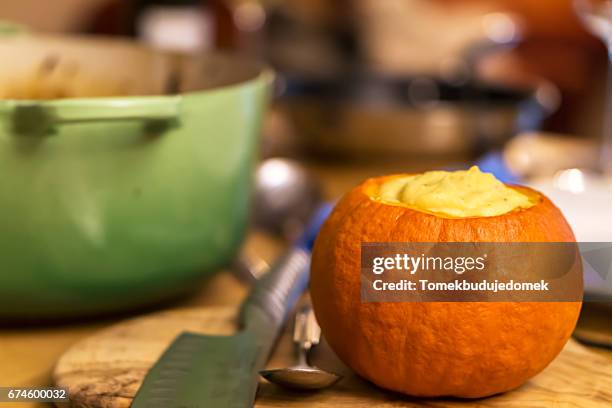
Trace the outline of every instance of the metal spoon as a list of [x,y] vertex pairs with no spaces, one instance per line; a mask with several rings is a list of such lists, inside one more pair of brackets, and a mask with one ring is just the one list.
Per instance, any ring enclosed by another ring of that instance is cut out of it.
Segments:
[[296,345],[298,356],[298,361],[297,365],[285,368],[259,371],[261,375],[269,381],[286,388],[305,390],[316,390],[328,387],[334,384],[342,378],[342,376],[321,369],[308,364],[308,355],[312,347],[318,344],[321,332],[310,306],[304,306],[296,314],[295,324],[293,336],[293,340]]
[[288,240],[292,241],[301,235],[303,229],[322,199],[321,189],[318,182],[308,171],[305,167],[295,160],[276,158],[266,160],[260,164],[255,173],[255,185],[253,201],[253,221],[256,226],[266,231],[274,233]]
[[[279,235],[288,241],[292,241],[300,235],[305,225],[322,199],[321,189],[315,178],[298,162],[290,159],[272,158],[262,162],[256,170],[252,213],[254,226],[264,231]],[[232,268],[238,277],[248,282],[252,282],[262,276],[269,267],[268,263],[264,260],[241,251]]]

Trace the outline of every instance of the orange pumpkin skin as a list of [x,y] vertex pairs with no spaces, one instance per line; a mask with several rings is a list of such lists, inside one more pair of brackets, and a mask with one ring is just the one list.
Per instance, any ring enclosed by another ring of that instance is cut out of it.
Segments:
[[545,196],[525,187],[511,187],[530,195],[539,197],[537,205],[494,217],[445,218],[400,206],[389,205],[373,199],[382,183],[394,175],[366,181],[351,191],[339,202],[320,232],[313,251],[310,290],[315,313],[325,338],[339,357],[359,375],[384,388],[411,395],[424,397],[449,396],[468,398],[484,397],[516,388],[545,368],[560,352],[574,329],[582,302],[450,302],[360,303],[360,247],[362,242],[574,242],[575,238],[563,215]]

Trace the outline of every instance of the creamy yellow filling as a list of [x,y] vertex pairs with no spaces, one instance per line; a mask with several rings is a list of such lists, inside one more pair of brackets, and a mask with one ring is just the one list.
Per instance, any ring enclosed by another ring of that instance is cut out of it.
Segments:
[[382,201],[392,204],[402,204],[418,210],[454,217],[482,217],[502,215],[518,208],[527,208],[532,206],[536,203],[526,195],[505,185],[491,174],[482,172],[476,165],[467,170],[450,172],[444,171],[432,171],[417,175],[395,178],[381,185],[378,198]]

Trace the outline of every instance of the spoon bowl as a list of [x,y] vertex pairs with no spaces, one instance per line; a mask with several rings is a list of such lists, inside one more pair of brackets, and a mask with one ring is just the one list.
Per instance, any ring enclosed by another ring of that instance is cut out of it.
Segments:
[[296,365],[290,367],[260,371],[260,375],[269,381],[283,387],[296,390],[317,390],[331,386],[340,380],[342,376],[313,366],[308,363],[308,354],[313,346],[319,343],[321,332],[311,307],[309,306],[303,306],[296,314],[293,338],[298,354],[298,361]]
[[286,368],[267,370],[259,372],[266,380],[286,388],[304,390],[316,390],[329,387],[340,380],[341,376],[315,367],[305,366],[295,366]]

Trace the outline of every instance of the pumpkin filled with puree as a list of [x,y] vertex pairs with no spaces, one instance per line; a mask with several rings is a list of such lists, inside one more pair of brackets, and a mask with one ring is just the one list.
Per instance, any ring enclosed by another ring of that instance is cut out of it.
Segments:
[[574,329],[582,302],[362,302],[360,295],[360,252],[362,242],[575,242],[574,234],[559,209],[541,193],[525,187],[507,185],[473,166],[470,170],[453,172],[435,171],[419,174],[392,175],[367,180],[344,196],[323,226],[314,246],[311,275],[311,295],[314,309],[325,338],[339,357],[361,376],[382,387],[409,395],[426,397],[449,396],[468,398],[484,397],[514,389],[544,369],[560,352]]

